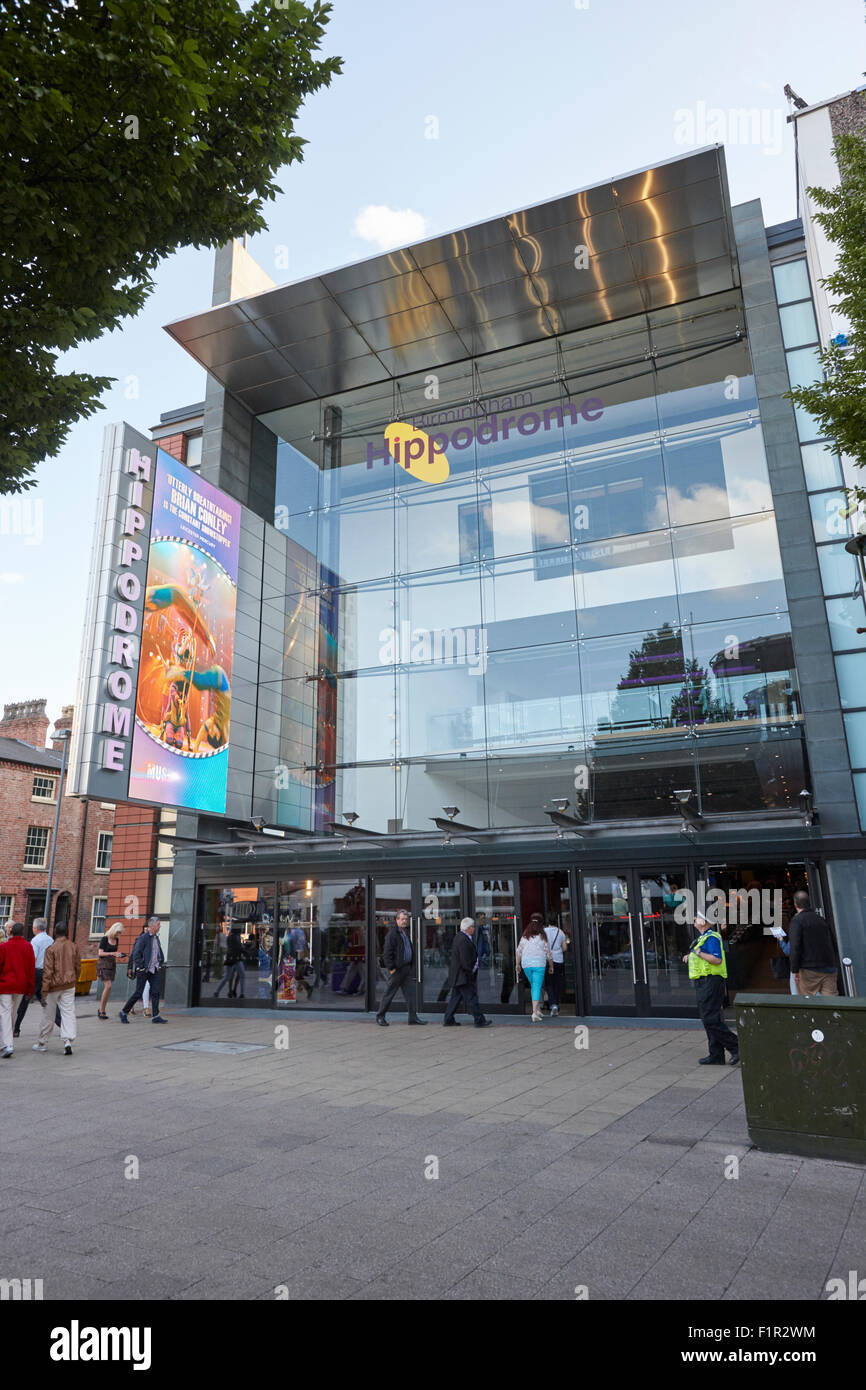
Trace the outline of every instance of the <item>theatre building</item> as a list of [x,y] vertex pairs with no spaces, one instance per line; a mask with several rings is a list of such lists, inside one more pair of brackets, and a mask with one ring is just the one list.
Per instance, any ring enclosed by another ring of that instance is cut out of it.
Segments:
[[[134,718],[155,747],[167,723],[190,723],[182,778],[151,759],[135,786],[142,807],[167,807],[174,854],[167,936],[169,1002],[251,1008],[373,1010],[383,989],[382,940],[399,907],[409,911],[423,1010],[442,1010],[452,940],[464,914],[478,922],[480,1001],[490,1013],[524,1011],[514,952],[523,925],[536,910],[567,933],[565,1013],[691,1017],[695,1005],[682,956],[693,936],[688,904],[724,894],[732,989],[788,990],[771,966],[795,889],[805,887],[830,920],[861,987],[866,978],[866,788],[850,743],[866,736],[848,711],[864,703],[863,601],[857,557],[844,549],[858,523],[841,491],[848,466],[784,395],[817,337],[802,223],[766,228],[758,201],[731,207],[722,147],[714,147],[294,284],[273,286],[237,244],[218,254],[214,306],[167,329],[209,373],[197,477],[231,502],[207,504],[230,533],[236,507],[237,554],[223,563],[234,590],[233,644],[198,618],[215,589],[195,574],[186,613],[149,578],[139,681],[155,648],[168,675],[161,716]],[[193,680],[194,717],[166,652],[183,646],[184,630],[219,675]],[[215,995],[233,932],[245,967],[242,996]],[[215,791],[187,793],[202,753],[226,775]],[[87,691],[95,728],[104,695],[95,679]],[[230,696],[230,724],[210,696],[217,689]],[[95,762],[79,751],[79,789]],[[157,628],[147,628],[154,604],[167,603]],[[117,557],[108,545],[99,562],[107,574]]]

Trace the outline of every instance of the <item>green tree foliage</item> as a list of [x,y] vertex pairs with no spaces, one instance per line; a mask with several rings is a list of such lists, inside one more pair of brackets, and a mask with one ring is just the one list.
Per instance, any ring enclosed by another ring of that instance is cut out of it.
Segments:
[[[832,190],[812,188],[808,191],[820,210],[814,216],[838,250],[837,270],[823,282],[834,305],[850,323],[847,347],[830,343],[819,355],[826,379],[813,385],[791,389],[790,397],[820,422],[823,434],[834,440],[838,449],[861,467],[866,465],[866,140],[863,135],[844,135],[835,145],[841,183]],[[854,490],[859,500],[866,500],[866,489],[859,487]]]
[[0,305],[0,494],[32,487],[34,465],[59,451],[74,421],[92,414],[111,379],[57,370],[57,354],[98,336],[139,311],[153,288],[152,274],[160,259],[184,246],[214,247],[267,226],[262,207],[281,190],[273,178],[280,167],[302,159],[305,141],[293,132],[301,102],[341,71],[340,59],[316,57],[332,6],[317,0],[258,0],[244,12],[234,0],[87,0],[0,0],[0,107],[4,156],[0,169]]

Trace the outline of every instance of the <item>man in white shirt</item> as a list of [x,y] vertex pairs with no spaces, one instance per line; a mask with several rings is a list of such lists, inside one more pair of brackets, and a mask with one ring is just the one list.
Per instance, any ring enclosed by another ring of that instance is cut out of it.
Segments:
[[18,1009],[14,1027],[14,1038],[19,1037],[21,1025],[30,1003],[34,998],[45,1008],[45,1002],[42,997],[42,983],[45,952],[52,942],[51,930],[44,917],[36,917],[33,923],[33,936],[30,942],[35,958],[35,988],[33,996],[23,996]]
[[548,925],[544,929],[551,951],[553,962],[553,972],[545,981],[551,1017],[558,1015],[561,998],[564,988],[565,974],[564,951],[568,943],[568,939],[560,927],[556,925]]

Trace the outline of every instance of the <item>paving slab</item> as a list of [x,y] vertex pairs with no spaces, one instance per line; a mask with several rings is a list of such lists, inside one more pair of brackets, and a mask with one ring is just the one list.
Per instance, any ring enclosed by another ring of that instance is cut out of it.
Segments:
[[[699,1069],[700,1041],[692,1029],[590,1026],[588,1051],[574,1049],[571,1023],[532,1028],[521,1020],[483,1033],[377,1029],[369,1018],[295,1018],[288,1052],[275,1052],[272,1019],[217,1011],[180,1011],[154,1036],[144,1020],[108,1032],[81,1008],[74,1064],[22,1044],[1,1078],[14,1129],[1,1140],[9,1184],[0,1188],[0,1231],[5,1277],[42,1277],[46,1298],[206,1300],[575,1299],[575,1286],[588,1285],[591,1299],[819,1299],[829,1277],[866,1266],[866,1171],[853,1165],[758,1152],[748,1144],[739,1068]],[[52,1182],[32,1184],[23,1175],[35,1152]],[[229,1046],[220,1054],[164,1047],[166,1042]],[[113,1094],[106,1095],[106,1043],[110,1041]],[[731,1156],[740,1162],[735,1180],[725,1170]],[[259,1052],[237,1053],[237,1044],[259,1045]]]

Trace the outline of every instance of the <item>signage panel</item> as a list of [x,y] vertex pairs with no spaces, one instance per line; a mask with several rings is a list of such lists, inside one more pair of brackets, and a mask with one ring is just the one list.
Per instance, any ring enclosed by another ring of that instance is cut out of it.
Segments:
[[129,786],[129,798],[222,814],[226,805],[227,775],[241,505],[162,452],[158,455],[154,488]]

